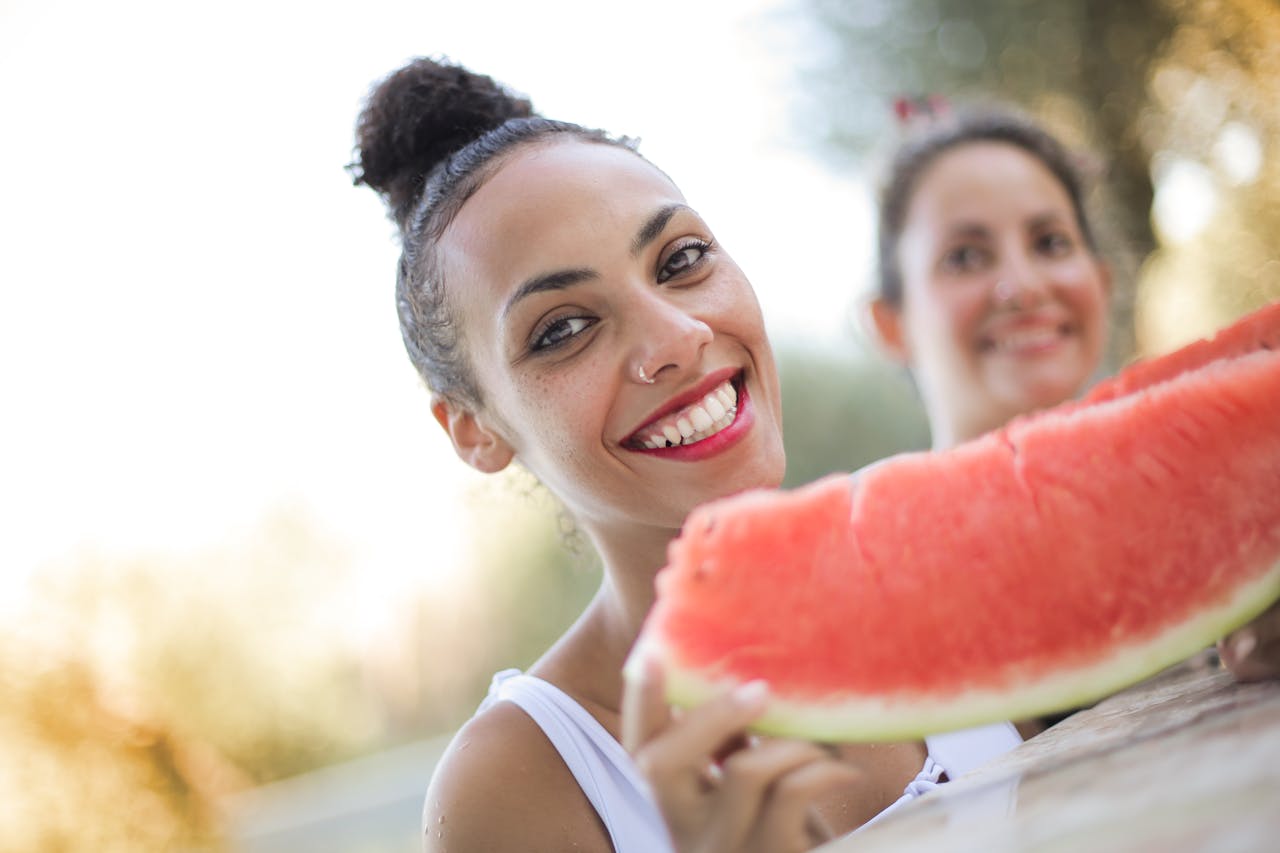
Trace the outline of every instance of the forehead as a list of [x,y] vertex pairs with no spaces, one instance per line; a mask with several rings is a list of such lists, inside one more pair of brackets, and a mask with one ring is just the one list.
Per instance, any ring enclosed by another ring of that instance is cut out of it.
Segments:
[[1008,143],[983,141],[962,144],[940,155],[921,175],[908,208],[907,222],[922,216],[950,218],[969,217],[988,219],[1006,214],[1019,216],[1056,210],[1071,213],[1072,203],[1065,187],[1039,158],[1018,146]]
[[440,250],[448,269],[498,282],[522,279],[531,274],[593,265],[596,253],[628,247],[635,228],[659,207],[684,200],[676,187],[661,171],[627,148],[569,139],[538,143],[516,150],[466,202],[441,238]]

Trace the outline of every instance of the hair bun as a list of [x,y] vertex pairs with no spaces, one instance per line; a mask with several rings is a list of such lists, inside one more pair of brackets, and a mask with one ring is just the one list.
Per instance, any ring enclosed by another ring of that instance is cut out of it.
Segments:
[[446,157],[509,120],[535,114],[530,100],[511,92],[492,79],[445,60],[417,58],[374,86],[359,116],[356,128],[356,160],[349,167],[356,184],[366,184],[382,195],[394,219],[403,226],[424,185],[425,176]]

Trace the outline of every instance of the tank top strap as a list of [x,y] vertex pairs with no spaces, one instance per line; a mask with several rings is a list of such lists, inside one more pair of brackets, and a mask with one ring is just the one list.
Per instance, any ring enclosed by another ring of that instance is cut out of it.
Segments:
[[[926,737],[927,756],[920,772],[906,787],[900,798],[860,827],[859,832],[898,811],[908,803],[935,789],[944,782],[943,775],[950,781],[1015,748],[1023,741],[1011,722],[1000,722]],[[970,807],[974,812],[995,817],[1005,817],[1011,810],[1008,792],[1002,787],[994,796],[984,796],[970,801]]]
[[646,784],[626,751],[598,721],[571,697],[547,681],[510,669],[495,674],[488,695],[481,705],[481,711],[499,701],[512,701],[534,720],[559,753],[604,824],[618,853],[662,853],[671,849],[667,831]]
[[929,756],[942,767],[949,779],[954,779],[1001,755],[1010,751],[1023,742],[1016,728],[1009,722],[1000,722],[926,737]]

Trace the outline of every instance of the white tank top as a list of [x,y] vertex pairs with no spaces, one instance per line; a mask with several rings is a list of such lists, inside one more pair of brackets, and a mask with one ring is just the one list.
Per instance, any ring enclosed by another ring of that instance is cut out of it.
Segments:
[[[541,679],[510,669],[495,674],[480,711],[499,701],[512,701],[532,718],[556,748],[605,825],[617,853],[665,853],[672,850],[664,822],[644,780],[635,767],[628,753],[590,713],[557,687]],[[939,785],[942,773],[952,780],[1023,742],[1012,724],[1005,722],[925,738],[929,753],[922,770],[906,788],[901,798],[864,825],[863,829]]]
[[501,700],[512,701],[526,712],[543,731],[559,753],[604,824],[617,853],[664,853],[672,848],[666,827],[643,779],[626,751],[600,723],[574,700],[550,682],[509,669],[496,674],[480,711]]

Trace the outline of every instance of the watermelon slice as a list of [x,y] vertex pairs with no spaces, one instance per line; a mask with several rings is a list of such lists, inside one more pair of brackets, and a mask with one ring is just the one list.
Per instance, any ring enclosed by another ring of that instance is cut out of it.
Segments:
[[1131,368],[1094,389],[1084,400],[1015,421],[1001,430],[948,451],[902,454],[850,475],[835,475],[789,492],[757,490],[708,504],[691,514],[657,581],[658,596],[627,668],[633,677],[640,656],[653,656],[665,670],[669,700],[690,706],[729,686],[761,677],[770,682],[772,700],[757,728],[764,732],[832,741],[899,740],[998,720],[1023,718],[1091,702],[1181,660],[1263,611],[1280,596],[1280,307],[1277,302],[1213,338]]

